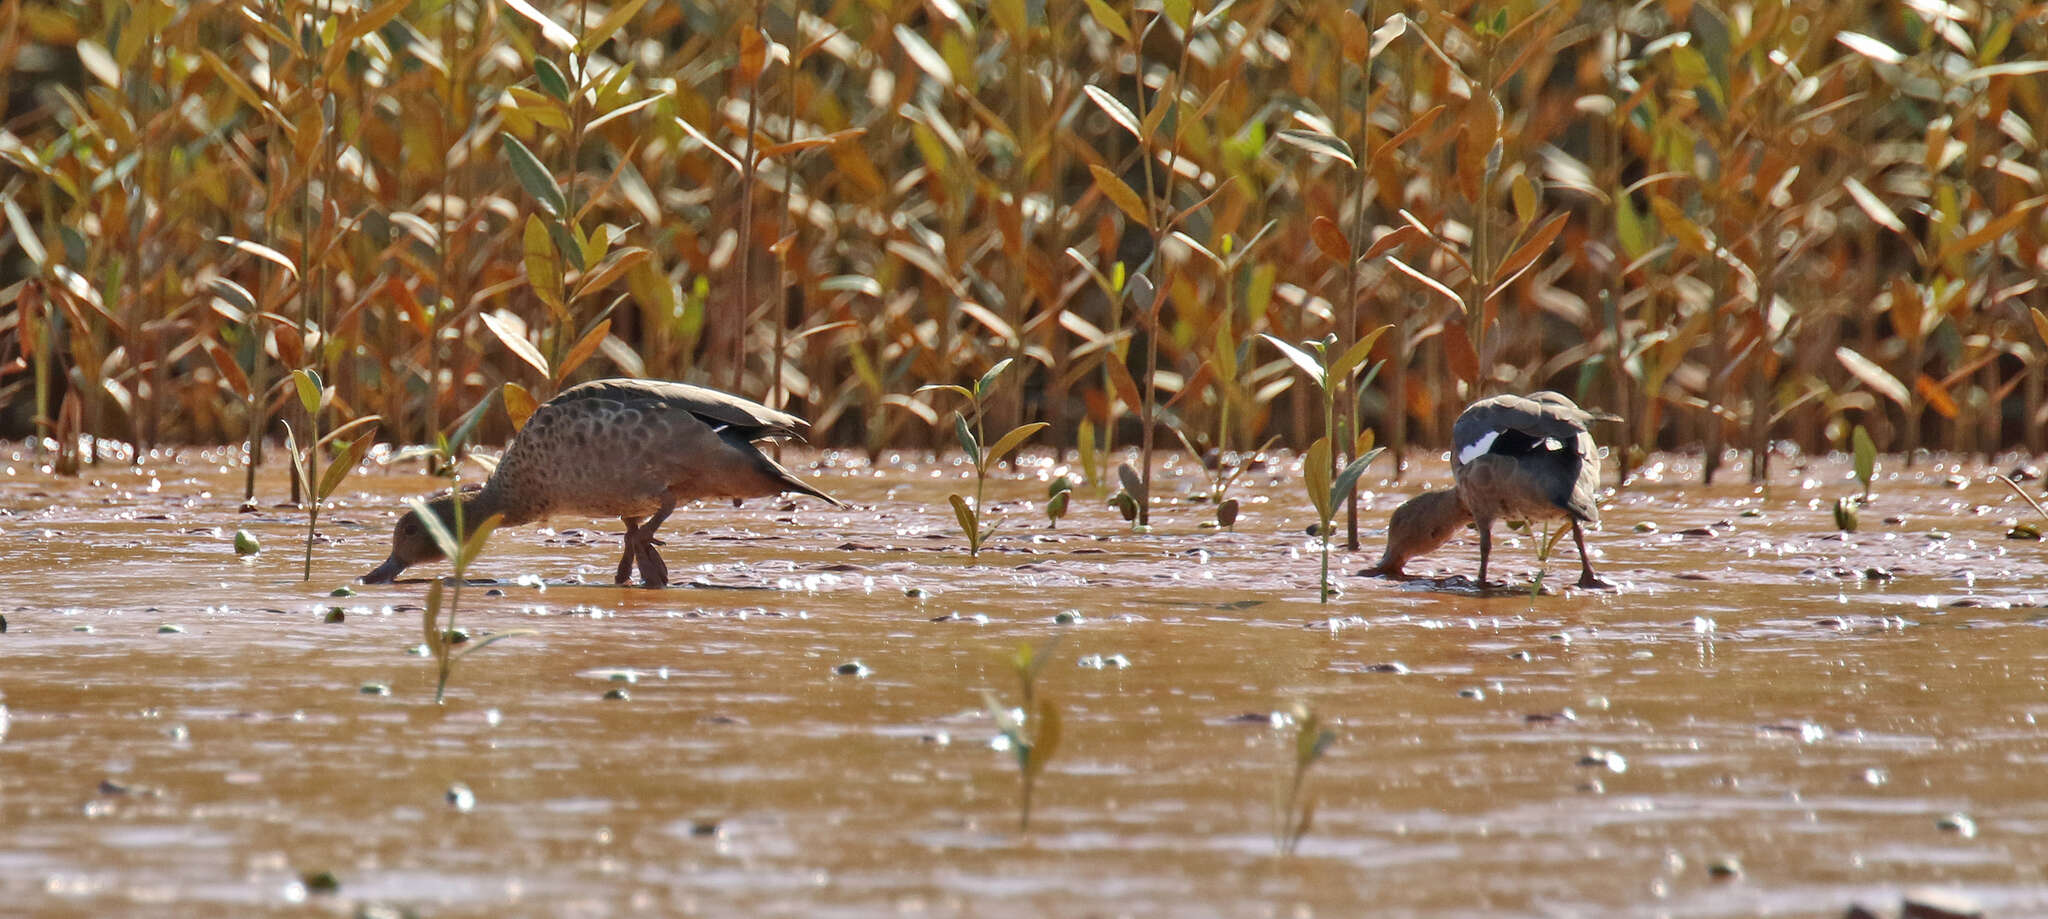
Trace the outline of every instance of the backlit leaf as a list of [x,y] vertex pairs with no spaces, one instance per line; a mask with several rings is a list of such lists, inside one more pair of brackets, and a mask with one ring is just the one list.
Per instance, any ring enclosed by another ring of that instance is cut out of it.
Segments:
[[1108,31],[1127,44],[1132,42],[1133,36],[1129,27],[1121,16],[1103,0],[1085,0],[1093,18]]
[[1331,498],[1331,446],[1328,437],[1316,439],[1304,456],[1303,471],[1306,488],[1319,520],[1326,523],[1331,520],[1333,505]]
[[298,268],[292,260],[273,248],[251,241],[229,236],[216,236],[216,241],[248,254],[269,262],[281,268],[295,280],[298,276]]
[[1910,400],[1909,391],[1896,377],[1868,358],[1846,346],[1839,346],[1835,352],[1839,362],[1864,384],[1902,407],[1908,407]]
[[578,43],[578,52],[586,52],[610,40],[649,0],[625,0],[616,6],[596,25],[588,29]]
[[607,318],[600,320],[565,352],[555,370],[555,376],[558,383],[564,380],[579,366],[590,358],[604,341],[609,333],[611,326],[611,320]]
[[1326,386],[1327,382],[1324,368],[1318,358],[1307,351],[1273,335],[1261,332],[1259,337],[1272,344],[1285,357],[1320,386]]
[[1357,167],[1349,146],[1341,139],[1324,133],[1299,129],[1285,129],[1276,134],[1277,139],[1307,151],[1316,156],[1337,161],[1349,167]]
[[1914,389],[1926,402],[1928,407],[1947,419],[1953,420],[1959,417],[1960,409],[1944,385],[1925,374],[1917,374],[1915,380]]
[[301,405],[309,413],[317,412],[321,406],[322,382],[317,372],[305,368],[292,371],[291,376]]
[[541,214],[528,215],[522,238],[523,260],[529,284],[537,296],[546,304],[558,311],[562,308],[563,282],[555,246]]
[[551,377],[548,360],[505,317],[496,312],[478,314],[482,322],[514,355],[534,369],[545,379]]
[[952,87],[955,79],[951,67],[942,55],[937,51],[917,32],[904,25],[898,24],[893,31],[898,43],[912,62],[942,86]]
[[1855,426],[1852,432],[1852,447],[1855,477],[1865,485],[1866,493],[1874,475],[1877,450],[1866,428],[1860,424]]
[[1136,115],[1120,100],[1105,90],[1092,84],[1088,84],[1083,87],[1084,91],[1095,104],[1116,123],[1135,138],[1141,141],[1146,140],[1146,133]]
[[1869,35],[1851,31],[1843,31],[1836,34],[1836,40],[1857,53],[1878,62],[1893,65],[1903,63],[1907,57],[1882,41]]
[[971,542],[979,544],[979,532],[976,513],[968,504],[965,498],[957,494],[948,494],[948,500],[955,513],[956,521],[964,534],[968,536]]
[[1005,434],[992,446],[986,451],[984,468],[1002,461],[1007,454],[1022,444],[1025,439],[1050,425],[1046,422],[1032,422],[1013,429]]
[[543,36],[547,41],[561,49],[568,50],[576,47],[577,41],[575,36],[545,13],[524,0],[501,0],[513,11],[540,27]]
[[1843,185],[1857,205],[1876,223],[1897,233],[1904,234],[1908,232],[1906,227],[1897,215],[1861,182],[1853,176],[1846,176],[1843,180]]
[[515,382],[508,381],[501,386],[501,393],[506,413],[510,421],[514,432],[521,431],[538,406],[538,402],[526,388]]
[[1111,202],[1130,219],[1141,226],[1150,227],[1150,221],[1144,201],[1113,172],[1098,164],[1090,164],[1089,167],[1097,187]]
[[1318,216],[1311,222],[1311,237],[1324,256],[1341,265],[1348,264],[1351,257],[1350,243],[1336,222],[1327,216]]

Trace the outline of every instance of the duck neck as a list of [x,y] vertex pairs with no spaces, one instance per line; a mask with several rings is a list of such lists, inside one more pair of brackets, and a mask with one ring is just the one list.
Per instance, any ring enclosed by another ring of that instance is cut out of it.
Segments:
[[492,515],[500,515],[500,526],[515,526],[527,523],[541,516],[540,510],[529,502],[518,499],[513,489],[503,487],[498,477],[494,476],[480,490],[463,499],[465,520],[480,521]]

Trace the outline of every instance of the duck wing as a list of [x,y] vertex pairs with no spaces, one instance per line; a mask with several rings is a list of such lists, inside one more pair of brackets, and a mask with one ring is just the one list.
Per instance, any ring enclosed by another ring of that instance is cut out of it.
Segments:
[[561,392],[548,404],[556,404],[587,399],[606,399],[626,404],[654,402],[666,408],[678,408],[698,417],[715,431],[730,439],[748,442],[765,439],[802,439],[801,430],[809,424],[795,415],[775,410],[748,399],[705,387],[670,381],[612,378],[583,383]]
[[[1454,470],[1462,469],[1484,456],[1502,457],[1514,471],[1513,477],[1544,496],[1575,519],[1597,523],[1599,515],[1595,497],[1600,485],[1597,449],[1586,423],[1593,417],[1562,394],[1545,391],[1530,396],[1504,395],[1482,400],[1467,408],[1453,424]],[[1501,465],[1497,459],[1488,464]]]

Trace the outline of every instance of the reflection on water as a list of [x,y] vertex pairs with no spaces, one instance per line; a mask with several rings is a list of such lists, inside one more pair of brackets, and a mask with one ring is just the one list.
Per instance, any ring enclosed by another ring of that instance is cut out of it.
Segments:
[[[2048,911],[2048,798],[2041,795],[2048,551],[2003,534],[2030,510],[1976,467],[1886,472],[1858,534],[1834,534],[1830,503],[1853,489],[1837,464],[1797,469],[1766,494],[1737,481],[1705,490],[1681,459],[1612,499],[1592,545],[1621,591],[1531,597],[1346,578],[1338,601],[1317,606],[1311,513],[1286,468],[1247,476],[1237,533],[1198,530],[1209,507],[1177,499],[1139,536],[1085,488],[1056,532],[1038,511],[1049,466],[992,488],[1007,523],[980,567],[968,565],[944,501],[963,469],[907,460],[881,470],[835,455],[812,474],[854,511],[778,501],[680,510],[663,531],[676,589],[614,589],[618,524],[572,519],[498,534],[463,596],[462,625],[473,632],[533,628],[460,664],[443,707],[419,644],[423,581],[328,595],[384,557],[396,497],[432,488],[418,475],[363,475],[323,524],[310,585],[297,580],[304,520],[288,507],[237,515],[239,474],[210,453],[52,480],[15,455],[0,478],[0,822],[0,898],[29,914],[234,914],[379,903],[431,914],[961,915],[1837,915],[1853,899],[1882,904],[1916,883],[1958,885],[2000,916]],[[1064,634],[1045,686],[1065,712],[1065,741],[1041,783],[1030,837],[1015,835],[1015,761],[992,750],[979,690],[1011,691],[1008,651]],[[1298,857],[1274,858],[1272,794],[1287,759],[1264,715],[1299,698],[1336,723],[1339,741],[1309,779],[1319,808]],[[1463,537],[1411,569],[1440,579],[1471,574],[1477,548]],[[1404,495],[1445,478],[1436,466],[1400,485],[1372,484],[1370,533]],[[1534,570],[1533,538],[1499,539],[1495,565],[1523,580]],[[263,540],[262,555],[237,560],[230,537],[243,527]],[[1184,496],[1201,477],[1166,474],[1156,491]],[[1377,558],[1375,543],[1339,561],[1350,572]],[[308,890],[304,876],[332,871],[339,891]],[[458,782],[475,793],[467,813],[447,803]],[[1567,543],[1552,572],[1576,570]]]

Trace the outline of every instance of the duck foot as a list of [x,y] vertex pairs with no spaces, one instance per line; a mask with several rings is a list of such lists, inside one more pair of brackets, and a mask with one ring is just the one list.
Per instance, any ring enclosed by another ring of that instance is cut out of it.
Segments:
[[1380,564],[1356,571],[1354,576],[1364,578],[1383,579],[1403,582],[1415,580],[1420,576],[1407,574],[1398,568],[1389,568]]
[[1591,590],[1614,590],[1619,586],[1614,583],[1603,579],[1589,571],[1583,574],[1577,582],[1578,587]]

